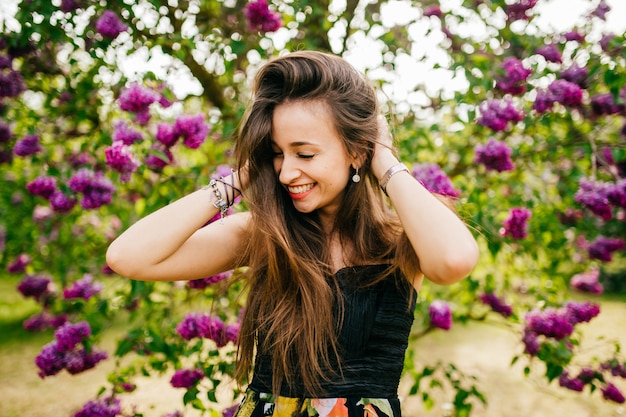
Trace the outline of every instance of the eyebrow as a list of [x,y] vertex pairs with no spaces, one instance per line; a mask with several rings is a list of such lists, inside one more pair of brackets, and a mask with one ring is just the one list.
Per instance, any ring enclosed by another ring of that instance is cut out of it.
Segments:
[[[317,144],[312,142],[304,141],[296,141],[289,143],[289,147],[293,148],[297,147],[308,146],[320,146]],[[275,141],[272,140],[272,145],[277,146],[278,146]]]

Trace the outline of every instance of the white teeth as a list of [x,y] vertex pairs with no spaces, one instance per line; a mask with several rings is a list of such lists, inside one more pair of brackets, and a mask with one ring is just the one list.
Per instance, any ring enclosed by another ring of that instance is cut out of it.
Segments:
[[295,194],[297,194],[305,192],[313,188],[314,184],[307,184],[309,185],[305,185],[294,187],[288,187],[289,192]]

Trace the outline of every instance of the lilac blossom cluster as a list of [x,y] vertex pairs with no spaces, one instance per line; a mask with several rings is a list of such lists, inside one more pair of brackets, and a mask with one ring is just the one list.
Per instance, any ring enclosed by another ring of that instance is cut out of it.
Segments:
[[188,281],[188,286],[194,289],[204,289],[217,283],[229,278],[232,274],[232,271],[228,271],[223,273],[217,274],[209,277],[193,280]]
[[485,304],[490,306],[493,311],[505,317],[511,316],[513,312],[512,307],[508,304],[502,299],[492,292],[487,292],[480,295],[479,300]]
[[562,80],[563,79],[579,86],[582,88],[585,88],[587,80],[588,75],[588,69],[585,67],[580,67],[574,64],[569,67],[561,72],[560,76]]
[[496,87],[503,92],[514,95],[518,95],[524,93],[526,90],[526,81],[533,71],[525,67],[521,61],[514,57],[508,57],[502,63],[501,67],[504,72],[503,76],[499,77],[496,83]]
[[76,281],[68,288],[64,289],[63,294],[64,299],[81,299],[88,300],[95,295],[99,294],[102,290],[102,284],[93,281],[93,276],[90,274],[85,274],[82,279]]
[[548,339],[562,340],[569,337],[573,332],[576,325],[580,323],[588,322],[600,313],[600,308],[598,304],[589,302],[580,303],[569,301],[562,307],[557,309],[550,307],[540,310],[534,310],[528,313],[525,318],[526,322],[523,334],[523,342],[525,346],[525,352],[532,356],[538,355],[541,344],[540,337]]
[[121,109],[128,112],[134,113],[136,117],[136,121],[141,125],[145,125],[150,119],[150,106],[159,99],[158,93],[151,89],[137,83],[132,83],[121,91],[118,101]]
[[497,132],[506,130],[509,126],[509,123],[517,123],[524,119],[525,115],[523,111],[516,109],[511,99],[509,97],[502,99],[490,99],[480,104],[479,108],[480,116],[477,121],[479,124],[489,128]]
[[506,13],[507,17],[510,21],[523,20],[528,20],[530,17],[529,12],[536,4],[538,0],[518,0],[506,6]]
[[132,173],[136,171],[140,164],[129,146],[120,141],[116,141],[105,150],[105,161],[109,167],[120,173],[120,182],[127,182],[130,180]]
[[19,96],[27,89],[23,78],[20,72],[13,69],[13,58],[9,56],[0,54],[0,101],[4,98],[14,98]]
[[18,140],[15,144],[13,151],[17,155],[23,157],[27,156],[31,156],[38,153],[42,151],[42,148],[39,141],[40,140],[38,135],[25,135],[22,139]]
[[412,171],[412,175],[429,191],[438,194],[455,198],[460,195],[460,190],[455,189],[450,179],[441,168],[438,164],[422,163],[420,164],[414,164]]
[[518,207],[510,210],[509,215],[504,221],[501,231],[501,235],[505,237],[508,236],[514,239],[523,239],[527,237],[528,233],[528,221],[531,216],[531,212],[526,208]]
[[121,404],[119,399],[111,397],[101,399],[88,401],[73,417],[115,417],[122,414]]
[[7,265],[7,271],[10,273],[21,273],[25,271],[27,266],[31,263],[31,259],[29,255],[25,253],[21,253],[14,260]]
[[50,286],[52,280],[49,276],[37,275],[26,275],[18,285],[17,290],[25,297],[31,297],[38,301],[43,299],[52,293]]
[[42,331],[48,329],[57,329],[68,321],[68,318],[66,314],[61,314],[55,315],[44,311],[40,313],[35,314],[27,319],[23,322],[23,326],[25,330],[33,332]]
[[546,90],[538,90],[536,98],[532,106],[537,113],[544,113],[552,109],[555,103],[559,103],[564,106],[573,107],[579,106],[582,102],[583,96],[583,91],[579,85],[563,79],[558,79],[551,83]]
[[65,369],[71,374],[76,374],[92,368],[101,361],[107,358],[106,352],[89,349],[85,346],[84,342],[91,334],[91,329],[88,323],[83,321],[75,324],[67,322],[57,328],[54,335],[55,340],[49,343],[43,347],[41,352],[35,359],[35,363],[39,370],[39,376],[43,378],[54,375]]
[[599,269],[595,268],[594,269],[573,275],[570,280],[570,286],[574,289],[581,292],[585,293],[596,294],[598,295],[603,293],[604,289],[602,285],[599,281],[599,277],[600,273]]
[[429,314],[431,325],[437,328],[445,330],[449,330],[452,325],[452,313],[449,304],[441,300],[435,300],[430,303],[429,309]]
[[191,388],[197,384],[204,376],[204,372],[200,369],[183,369],[181,370],[177,370],[172,376],[170,380],[171,385],[176,388],[183,388],[187,389]]
[[582,178],[579,183],[579,188],[574,196],[574,200],[604,220],[610,220],[613,216],[613,208],[619,208],[626,209],[626,179],[622,179],[615,182],[606,182]]
[[105,10],[96,22],[95,27],[97,32],[105,38],[114,39],[121,33],[128,30],[128,25],[124,24],[115,12],[109,10]]
[[254,31],[258,31],[262,33],[273,32],[279,29],[282,25],[281,16],[277,13],[271,11],[268,2],[265,0],[254,0],[247,4],[244,10],[244,14],[247,20],[249,30]]
[[612,254],[615,252],[626,248],[626,241],[620,238],[598,236],[590,243],[587,249],[590,258],[599,260],[605,262],[610,262],[612,259]]
[[476,145],[474,162],[478,164],[484,164],[487,170],[501,172],[513,170],[515,166],[511,158],[511,149],[507,146],[505,142],[490,138],[485,145],[480,144]]
[[68,180],[68,185],[71,190],[82,195],[81,206],[85,209],[95,209],[107,204],[111,203],[113,194],[115,187],[101,172],[92,170],[88,168],[82,168]]
[[[602,372],[609,371],[614,377],[619,377],[626,378],[626,373],[620,371],[618,362],[614,360],[601,364],[599,370],[595,370],[589,367],[584,368],[574,377],[570,376],[570,372],[565,369],[559,377],[559,385],[564,388],[578,392],[582,392],[585,386],[592,385],[595,380],[599,381],[602,385],[601,390],[603,399],[620,404],[626,403],[626,399],[620,389],[615,384],[607,381]],[[617,369],[613,366],[617,364]]]
[[[609,93],[605,93],[603,94],[598,94],[591,97],[590,102],[591,108],[595,115],[613,115],[625,112],[626,106],[622,103],[616,103],[613,94]],[[626,87],[624,87],[622,95],[626,97]]]
[[229,342],[237,343],[239,332],[239,324],[226,325],[219,317],[198,313],[190,313],[184,319],[176,328],[177,333],[185,340],[190,340],[194,338],[206,338],[214,341],[218,347],[223,347]]
[[537,54],[543,56],[547,61],[555,63],[562,63],[562,56],[560,51],[555,44],[547,44],[535,50]]

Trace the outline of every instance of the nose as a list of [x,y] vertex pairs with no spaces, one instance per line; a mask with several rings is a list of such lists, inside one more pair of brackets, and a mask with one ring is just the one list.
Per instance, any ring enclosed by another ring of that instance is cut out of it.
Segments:
[[298,162],[295,158],[291,158],[287,156],[283,156],[278,163],[277,169],[279,178],[279,181],[283,184],[288,184],[292,183],[300,176],[301,172],[299,168]]

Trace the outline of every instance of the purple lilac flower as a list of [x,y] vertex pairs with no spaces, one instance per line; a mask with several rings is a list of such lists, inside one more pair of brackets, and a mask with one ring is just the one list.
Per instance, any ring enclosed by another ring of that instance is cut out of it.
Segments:
[[[610,203],[617,207],[626,208],[626,178],[622,178],[614,184],[610,186],[607,194],[607,198]],[[613,154],[609,154],[611,159]],[[610,162],[607,156],[607,162]]]
[[612,253],[619,250],[626,248],[626,243],[623,239],[599,236],[590,244],[587,250],[589,255],[591,259],[597,259],[601,261],[608,262],[612,261]]
[[524,119],[524,115],[523,111],[518,110],[514,107],[511,99],[509,98],[504,99],[491,99],[481,103],[479,107],[480,115],[477,123],[490,128],[495,131],[502,131],[506,130],[510,122],[516,123]]
[[265,0],[254,0],[247,4],[244,10],[244,14],[248,22],[248,28],[252,31],[258,31],[262,33],[273,32],[279,29],[282,24],[280,14],[273,12],[269,9],[269,3]]
[[583,381],[578,378],[570,378],[568,371],[563,371],[559,378],[559,385],[562,387],[573,391],[582,392],[585,384]]
[[513,170],[515,167],[511,159],[511,151],[504,141],[498,141],[493,138],[490,138],[486,145],[478,144],[475,148],[475,155],[474,162],[476,163],[485,165],[486,169],[500,172]]
[[488,292],[480,295],[480,300],[484,303],[490,306],[493,311],[500,314],[505,317],[508,317],[512,315],[512,307],[505,302],[505,301],[497,296],[493,292]]
[[534,332],[527,329],[525,329],[522,340],[524,344],[525,348],[525,352],[532,356],[534,356],[538,354],[540,348],[540,344],[537,333]]
[[204,122],[204,117],[201,113],[197,115],[182,115],[177,118],[175,122],[175,129],[178,135],[182,136],[184,145],[191,149],[197,149],[205,140],[210,130],[209,125]]
[[583,273],[575,274],[570,280],[570,286],[575,289],[582,292],[587,293],[595,294],[599,295],[603,293],[603,288],[602,284],[598,282],[599,274],[599,269],[592,269]]
[[46,312],[42,312],[34,315],[30,317],[23,322],[23,326],[25,330],[32,331],[39,331],[44,330],[50,328],[55,329],[61,326],[66,323],[68,319],[66,314],[54,315]]
[[61,351],[69,351],[73,349],[91,335],[91,329],[89,325],[85,320],[74,324],[67,322],[56,330],[54,335],[58,343],[58,349]]
[[44,345],[41,352],[35,357],[35,363],[39,370],[38,374],[42,378],[49,376],[55,375],[65,368],[65,352],[59,349],[57,340]]
[[412,175],[430,192],[455,198],[460,195],[460,190],[455,189],[450,179],[437,164],[422,163],[413,165]]
[[17,141],[14,147],[14,153],[19,156],[29,156],[37,153],[43,150],[39,143],[39,135],[25,135],[23,138]]
[[39,196],[44,198],[49,199],[52,194],[56,191],[56,178],[47,176],[41,176],[28,183],[26,187],[29,192],[33,195]]
[[582,90],[579,85],[570,82],[566,80],[555,80],[549,85],[548,90],[554,101],[566,106],[579,106],[582,102]]
[[115,142],[105,150],[105,159],[107,164],[113,169],[121,174],[120,178],[122,182],[127,182],[130,178],[133,172],[135,172],[140,164],[129,146],[124,144],[123,142]]
[[600,369],[603,371],[610,371],[611,375],[617,377],[626,378],[626,363],[621,363],[615,358],[607,360],[600,365]]
[[553,107],[554,101],[550,93],[546,90],[537,90],[535,101],[533,103],[532,108],[537,112],[541,114],[549,110]]
[[104,38],[114,39],[122,32],[126,31],[129,27],[121,21],[117,14],[110,10],[106,10],[98,19],[95,26],[97,32],[101,34]]
[[222,347],[226,345],[227,341],[225,335],[225,329],[226,327],[224,323],[219,317],[215,316],[203,315],[197,316],[197,321],[201,337],[210,339],[216,342],[218,347]]
[[572,301],[568,301],[564,307],[564,314],[571,324],[574,325],[581,323],[585,323],[596,317],[600,314],[600,307],[597,303],[587,302],[589,301],[580,303]]
[[188,286],[195,289],[203,289],[222,281],[226,279],[232,275],[232,271],[228,271],[223,273],[217,274],[210,277],[203,278],[195,280],[188,281]]
[[544,57],[547,61],[557,63],[562,63],[562,58],[561,53],[555,44],[546,44],[536,50],[536,53]]
[[74,282],[71,287],[64,289],[63,295],[65,299],[79,299],[89,300],[91,297],[100,293],[102,289],[102,284],[93,281],[93,277],[89,274],[85,274],[83,278]]
[[611,47],[615,46],[615,44],[613,44],[613,41],[616,37],[616,35],[612,33],[606,33],[608,34],[603,34],[603,35],[600,40],[599,43],[601,47],[604,52],[609,53],[613,52],[616,49]]
[[595,16],[602,20],[606,20],[606,15],[611,9],[611,7],[607,4],[605,0],[601,0],[597,7],[592,14],[592,16]]
[[60,8],[63,12],[68,13],[73,11],[79,8],[79,6],[76,0],[62,0]]
[[76,205],[77,201],[74,197],[66,195],[66,194],[60,191],[55,191],[50,197],[49,201],[51,206],[55,212],[60,213],[67,213],[71,211],[75,205]]
[[122,414],[121,406],[119,399],[110,397],[102,399],[89,401],[85,404],[82,409],[77,412],[73,417],[115,417]]
[[602,94],[594,95],[590,100],[591,107],[595,115],[608,115],[619,114],[625,110],[624,104],[619,104],[615,103],[613,96],[611,93]]
[[515,95],[519,95],[526,91],[526,87],[525,83],[532,72],[532,70],[525,68],[520,60],[514,57],[507,57],[501,66],[504,71],[504,76],[499,79],[496,84],[496,87],[505,93]]
[[157,131],[155,137],[157,141],[167,148],[172,147],[176,143],[179,138],[179,133],[176,128],[174,124],[166,123],[159,123],[157,126]]
[[49,293],[49,285],[52,281],[50,277],[46,276],[30,275],[26,275],[18,285],[17,290],[25,297],[32,297],[38,300],[43,296]]
[[176,330],[181,337],[186,340],[190,340],[197,337],[200,337],[200,330],[196,319],[198,314],[191,313],[191,314],[186,315],[182,322],[177,325]]
[[240,323],[235,323],[237,324],[233,324],[226,326],[225,331],[225,337],[226,343],[231,342],[235,344],[237,344],[239,338],[240,328]]
[[26,86],[24,80],[20,72],[14,70],[10,70],[7,74],[5,71],[0,71],[0,97],[17,97],[26,90]]
[[580,67],[575,64],[565,70],[561,72],[561,78],[568,81],[583,87],[585,86],[588,75],[588,71],[586,67]]
[[26,267],[31,263],[31,259],[29,255],[25,253],[20,253],[7,267],[7,271],[10,273],[21,273],[25,271]]
[[137,83],[133,83],[127,87],[123,89],[119,97],[120,108],[125,111],[136,113],[140,113],[148,111],[150,105],[158,99],[158,94],[151,89],[143,86]]
[[572,31],[567,32],[563,35],[566,41],[571,41],[584,42],[585,38],[585,35],[576,30],[572,30]]
[[204,372],[200,369],[186,369],[182,370],[177,370],[173,375],[170,380],[171,385],[176,388],[183,388],[188,389],[196,385],[204,376]]
[[141,142],[143,139],[142,133],[138,131],[129,126],[129,124],[125,121],[118,121],[114,127],[114,132],[112,138],[114,142],[120,141],[126,145],[131,145],[135,143]]
[[515,239],[524,239],[528,234],[528,225],[527,223],[531,216],[531,212],[525,208],[514,208],[509,211],[509,216],[503,223],[503,227],[502,236],[509,236]]
[[109,204],[112,200],[112,195],[115,189],[112,183],[103,176],[101,172],[95,172],[86,168],[82,168],[68,181],[68,185],[72,191],[83,194],[83,198],[80,205],[85,209],[93,209],[101,207],[102,205]]
[[222,417],[234,417],[234,416],[240,406],[237,404],[234,405],[233,405],[224,409],[221,414]]
[[537,0],[518,0],[516,3],[510,4],[506,6],[506,12],[507,16],[510,21],[521,20],[528,20],[529,17],[528,12],[531,9],[537,4]]
[[65,368],[70,374],[74,375],[93,368],[100,362],[108,357],[107,353],[103,351],[93,351],[89,352],[83,348],[66,352],[65,357]]
[[570,322],[564,311],[556,310],[552,308],[547,308],[542,311],[535,310],[530,312],[526,315],[526,329],[538,335],[542,335],[560,340],[571,335],[575,327]]
[[595,181],[584,178],[579,181],[579,188],[574,196],[574,200],[588,209],[594,214],[606,221],[611,219],[613,215],[608,196],[612,186],[608,183],[599,181]]
[[175,161],[172,153],[170,149],[154,144],[156,145],[151,146],[149,153],[144,159],[144,164],[150,169],[157,172],[161,170],[166,166],[171,164]]
[[1,119],[0,121],[0,144],[9,142],[12,138],[13,134],[9,125],[3,121]]
[[180,411],[174,411],[176,412],[169,413],[164,415],[163,417],[184,417],[183,413]]
[[604,399],[620,404],[623,404],[626,400],[624,396],[620,390],[613,384],[609,382],[606,386],[601,389],[602,393]]
[[441,18],[442,16],[442,12],[440,6],[437,4],[432,4],[434,5],[429,5],[424,7],[423,11],[423,15],[424,17],[428,17],[435,16]]
[[431,324],[435,327],[445,330],[450,330],[452,323],[452,315],[451,310],[449,306],[446,302],[439,300],[434,300],[429,307],[429,313],[431,321]]

